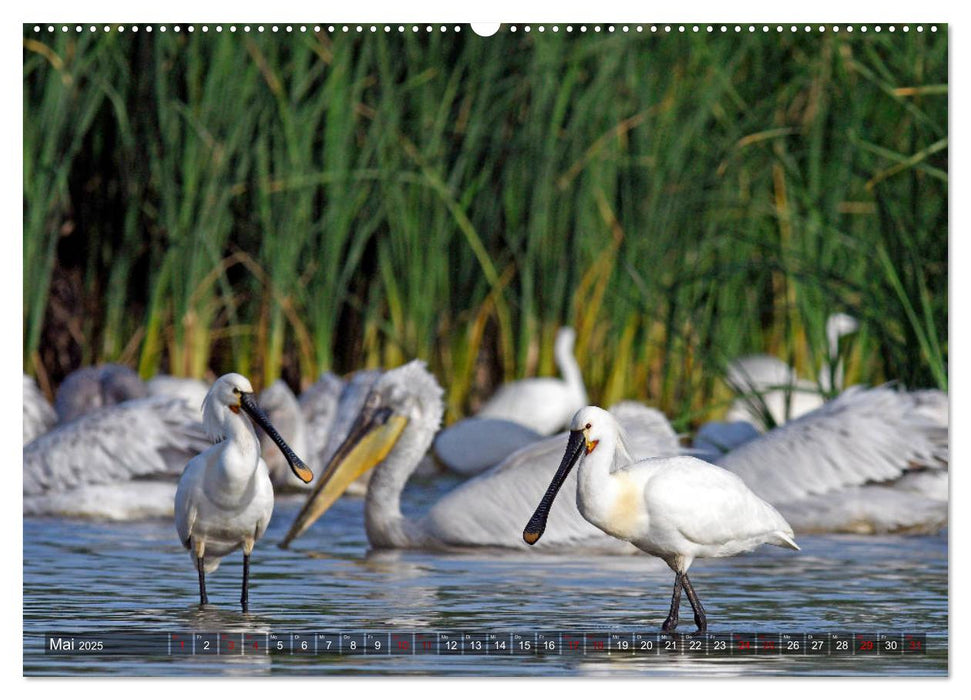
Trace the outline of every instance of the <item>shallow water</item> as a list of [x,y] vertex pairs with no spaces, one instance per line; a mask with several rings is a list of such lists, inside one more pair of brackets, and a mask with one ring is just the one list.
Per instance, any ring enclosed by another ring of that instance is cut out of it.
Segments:
[[[732,559],[696,561],[691,578],[708,614],[709,634],[756,633],[768,635],[817,633],[927,635],[925,654],[859,655],[764,655],[595,653],[595,640],[612,633],[630,641],[635,633],[654,640],[667,611],[674,576],[661,561],[647,556],[557,556],[494,550],[468,553],[397,552],[369,554],[363,527],[363,502],[344,498],[287,552],[276,547],[298,510],[302,499],[279,499],[269,530],[252,557],[249,614],[239,612],[241,554],[231,555],[207,580],[210,604],[200,610],[196,574],[171,522],[101,523],[62,519],[24,519],[24,674],[29,675],[267,675],[271,674],[510,675],[946,675],[948,659],[947,536],[909,537],[801,536],[799,553],[768,546]],[[313,641],[313,633],[377,634],[357,643],[391,642],[387,634],[450,634],[497,635],[515,645],[514,632],[535,644],[537,632],[560,643],[560,654],[528,655],[463,654],[361,655],[308,654],[202,655],[183,655],[168,656],[167,634],[248,633],[261,643],[291,643],[291,633]],[[45,632],[70,633],[150,633],[159,651],[149,656],[45,655]],[[456,482],[444,478],[409,486],[404,498],[406,511],[417,512]],[[586,654],[570,653],[558,635],[588,633]],[[682,601],[681,628],[692,631],[691,611],[686,599]]]

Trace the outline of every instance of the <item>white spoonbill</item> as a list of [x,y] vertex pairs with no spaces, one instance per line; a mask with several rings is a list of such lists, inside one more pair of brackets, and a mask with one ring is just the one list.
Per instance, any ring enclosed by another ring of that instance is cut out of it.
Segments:
[[584,518],[605,532],[665,561],[676,575],[669,615],[662,625],[664,632],[677,627],[681,590],[687,594],[699,632],[707,630],[706,614],[686,573],[695,558],[733,556],[766,543],[798,550],[791,527],[773,507],[758,497],[736,475],[698,459],[685,456],[648,459],[633,463],[617,422],[609,412],[590,405],[574,415],[565,454],[553,480],[523,532],[524,542],[534,545],[544,533],[553,501],[573,467],[579,463],[576,496],[578,509]]
[[210,390],[203,405],[204,425],[210,438],[219,442],[189,461],[179,482],[175,500],[175,522],[181,542],[190,552],[198,572],[201,605],[207,604],[205,573],[215,571],[221,559],[239,548],[243,548],[243,582],[240,602],[244,611],[248,608],[249,559],[255,543],[265,531],[273,511],[273,489],[253,424],[241,414],[241,410],[262,427],[285,455],[293,472],[306,483],[314,476],[279,435],[255,401],[249,380],[235,372],[219,377]]
[[[419,360],[386,372],[376,383],[342,445],[337,450],[280,546],[287,546],[328,509],[352,481],[373,468],[365,502],[365,525],[369,541],[374,548],[426,548],[437,549],[479,547],[526,548],[520,537],[522,521],[527,518],[556,469],[562,449],[562,439],[548,438],[515,452],[499,465],[461,484],[434,503],[419,519],[404,518],[400,508],[401,493],[409,477],[418,467],[438,427],[443,411],[441,387]],[[646,456],[678,453],[678,438],[659,411],[625,402],[615,407],[619,418],[635,437],[635,454]],[[543,549],[564,550],[590,549],[614,551],[632,548],[602,533],[575,512],[575,507],[558,509],[552,519],[557,525],[557,536],[549,538]]]

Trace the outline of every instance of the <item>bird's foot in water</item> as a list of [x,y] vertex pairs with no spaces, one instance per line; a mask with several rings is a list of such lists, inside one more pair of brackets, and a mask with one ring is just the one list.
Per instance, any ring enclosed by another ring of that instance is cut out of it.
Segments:
[[664,622],[661,628],[663,632],[672,632],[677,626],[679,622],[679,618],[675,616],[669,616]]
[[706,618],[695,615],[695,623],[698,629],[695,631],[698,633],[706,633],[707,629],[707,623]]
[[246,613],[247,612],[249,611],[248,605],[248,601],[245,599],[241,599],[240,603],[241,605],[242,612]]

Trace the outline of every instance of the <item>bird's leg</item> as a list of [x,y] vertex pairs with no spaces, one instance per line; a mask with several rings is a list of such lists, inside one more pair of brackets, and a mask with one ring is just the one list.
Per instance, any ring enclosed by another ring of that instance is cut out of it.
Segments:
[[244,541],[243,550],[243,575],[241,597],[240,601],[243,612],[248,612],[248,594],[249,572],[249,566],[250,554],[254,545],[254,541],[248,539]]
[[208,600],[205,583],[204,555],[205,545],[204,541],[197,540],[194,547],[195,551],[198,574],[200,597],[200,605],[204,605],[208,604]]
[[694,619],[698,628],[698,632],[705,632],[707,628],[707,623],[704,609],[694,590],[692,585],[686,573],[682,577],[684,589],[694,612]]
[[672,631],[677,627],[679,620],[678,616],[682,586],[682,574],[677,572],[671,601],[669,615],[662,625],[662,631],[668,632]]

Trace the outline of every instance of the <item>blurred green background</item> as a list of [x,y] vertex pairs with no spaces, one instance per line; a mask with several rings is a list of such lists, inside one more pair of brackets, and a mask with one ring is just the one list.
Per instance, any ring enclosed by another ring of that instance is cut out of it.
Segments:
[[551,346],[557,326],[570,323],[578,329],[577,355],[593,402],[606,405],[623,397],[647,400],[684,427],[720,414],[731,394],[721,379],[727,360],[751,352],[770,352],[814,378],[826,354],[824,326],[828,313],[846,311],[863,321],[848,347],[847,381],[872,384],[895,379],[910,387],[947,386],[948,124],[947,26],[935,31],[832,32],[680,33],[509,31],[485,39],[463,31],[349,32],[185,32],[38,32],[24,26],[24,367],[50,393],[69,371],[104,360],[130,364],[146,378],[160,372],[200,378],[238,370],[262,386],[281,375],[299,389],[319,375],[424,358],[446,388],[450,420],[464,414],[503,380],[555,373]]

